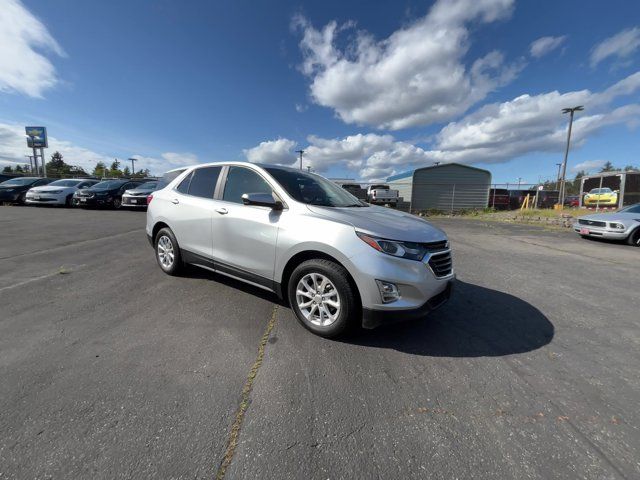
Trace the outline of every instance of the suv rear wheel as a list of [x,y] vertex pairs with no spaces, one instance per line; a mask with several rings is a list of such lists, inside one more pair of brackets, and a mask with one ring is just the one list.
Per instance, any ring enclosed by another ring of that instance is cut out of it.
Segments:
[[154,244],[155,248],[155,253],[157,261],[161,269],[166,273],[170,275],[176,275],[182,270],[183,265],[178,244],[173,232],[168,228],[162,228],[156,235]]
[[291,274],[288,285],[288,298],[292,309],[303,326],[314,333],[327,338],[333,338],[345,333],[356,324],[359,307],[356,293],[350,283],[347,271],[340,264],[324,259],[312,259],[301,263]]

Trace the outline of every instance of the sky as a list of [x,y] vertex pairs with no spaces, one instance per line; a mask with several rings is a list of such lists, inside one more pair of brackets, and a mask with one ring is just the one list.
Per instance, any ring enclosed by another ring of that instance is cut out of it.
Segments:
[[297,150],[305,150],[303,162],[323,175],[369,181],[437,162],[456,162],[489,169],[495,183],[532,183],[557,177],[557,164],[563,160],[568,119],[561,108],[585,105],[574,121],[568,175],[582,169],[595,173],[608,160],[618,167],[640,164],[640,2],[625,0],[579,0],[523,2],[514,0],[344,1],[302,2],[298,1],[178,0],[88,2],[77,0],[0,0],[0,166],[24,162],[27,151],[24,125],[46,125],[50,139],[46,156],[59,149],[68,163],[91,169],[97,162],[138,158],[137,168],[148,168],[155,174],[183,165],[226,160],[246,160],[261,163],[296,164]]

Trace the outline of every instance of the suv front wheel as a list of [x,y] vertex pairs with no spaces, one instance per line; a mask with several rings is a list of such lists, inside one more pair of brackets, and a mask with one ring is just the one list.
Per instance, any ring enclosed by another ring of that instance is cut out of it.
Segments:
[[168,228],[162,228],[157,232],[154,243],[156,259],[161,269],[166,273],[170,275],[177,275],[183,267],[180,251],[176,238],[172,231]]
[[288,298],[292,309],[303,326],[314,333],[327,338],[333,338],[345,333],[356,324],[359,307],[356,293],[349,280],[348,272],[341,265],[325,259],[312,259],[301,263],[291,274],[288,285]]

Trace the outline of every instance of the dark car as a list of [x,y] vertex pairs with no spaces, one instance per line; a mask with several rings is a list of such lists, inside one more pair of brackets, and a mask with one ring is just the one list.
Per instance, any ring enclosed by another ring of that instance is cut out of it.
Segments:
[[579,196],[575,195],[570,195],[572,196],[567,196],[564,201],[564,206],[573,207],[578,207],[580,203],[580,199]]
[[148,181],[132,189],[126,190],[122,196],[122,207],[141,208],[146,208],[148,203],[147,199],[150,194],[157,190],[158,185],[158,181]]
[[74,195],[73,200],[74,205],[82,207],[99,207],[120,208],[122,204],[122,196],[126,190],[134,188],[147,181],[143,179],[115,179],[113,180],[105,180],[98,183],[89,188],[77,191]]
[[30,188],[47,185],[55,180],[51,178],[29,177],[17,177],[0,183],[0,203],[15,203],[23,205],[25,204],[26,193]]
[[497,188],[491,188],[489,196],[489,202],[488,206],[497,210],[505,210],[509,208],[509,192],[507,189]]

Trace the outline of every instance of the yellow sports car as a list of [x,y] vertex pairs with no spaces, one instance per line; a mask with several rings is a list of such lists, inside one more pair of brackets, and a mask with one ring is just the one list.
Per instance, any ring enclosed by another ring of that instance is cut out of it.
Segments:
[[583,201],[583,206],[617,206],[618,202],[618,191],[613,191],[609,188],[595,188],[585,195]]

